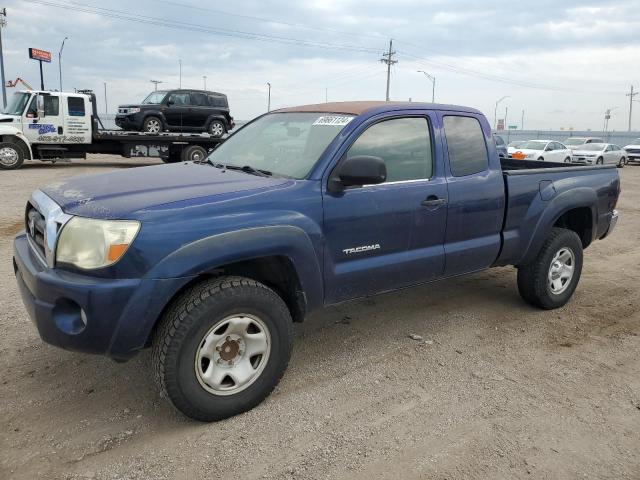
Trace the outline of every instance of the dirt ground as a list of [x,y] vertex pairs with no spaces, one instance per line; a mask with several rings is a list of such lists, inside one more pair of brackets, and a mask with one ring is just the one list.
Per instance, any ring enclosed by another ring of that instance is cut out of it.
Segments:
[[[442,479],[640,479],[640,223],[640,167],[629,166],[619,171],[622,178],[621,217],[614,235],[586,250],[582,279],[570,304],[556,311],[539,311],[525,304],[517,294],[515,270],[503,268],[331,308],[297,325],[294,351],[288,371],[274,393],[253,411],[213,425],[193,422],[176,413],[156,392],[151,375],[148,351],[123,365],[104,358],[68,352],[43,344],[26,315],[17,291],[12,268],[12,237],[21,229],[24,206],[33,188],[66,177],[138,166],[143,162],[98,155],[91,160],[55,165],[31,163],[20,170],[0,174],[0,479],[70,478],[121,479],[263,478]],[[422,341],[409,338],[409,333],[423,336]]]

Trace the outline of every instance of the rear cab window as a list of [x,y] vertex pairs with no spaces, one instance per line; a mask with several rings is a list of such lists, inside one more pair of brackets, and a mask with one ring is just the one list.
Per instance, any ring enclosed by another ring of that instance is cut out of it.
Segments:
[[69,116],[85,116],[85,103],[83,97],[71,97],[71,96],[67,98],[67,103]]
[[445,134],[448,150],[451,174],[455,177],[459,177],[476,174],[487,170],[489,166],[487,149],[484,134],[481,126],[477,118],[458,115],[445,115],[443,119]]

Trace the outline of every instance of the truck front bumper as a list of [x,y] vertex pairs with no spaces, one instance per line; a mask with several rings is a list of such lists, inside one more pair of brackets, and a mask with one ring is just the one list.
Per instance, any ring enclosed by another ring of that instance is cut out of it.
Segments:
[[164,307],[176,291],[189,280],[184,278],[170,279],[107,279],[78,274],[44,266],[31,249],[23,232],[14,239],[14,270],[23,302],[42,339],[48,343],[65,349],[109,356],[117,360],[127,360],[147,344],[151,332]]

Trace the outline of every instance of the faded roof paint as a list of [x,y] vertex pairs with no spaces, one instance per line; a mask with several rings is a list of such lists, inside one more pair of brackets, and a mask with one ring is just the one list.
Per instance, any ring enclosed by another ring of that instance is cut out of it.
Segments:
[[432,103],[408,102],[365,101],[353,101],[351,102],[333,102],[317,104],[313,104],[284,108],[276,110],[270,113],[300,112],[335,113],[357,115],[373,110],[385,111],[398,110],[448,110],[461,112],[480,113],[480,112],[472,108],[453,105],[436,104]]

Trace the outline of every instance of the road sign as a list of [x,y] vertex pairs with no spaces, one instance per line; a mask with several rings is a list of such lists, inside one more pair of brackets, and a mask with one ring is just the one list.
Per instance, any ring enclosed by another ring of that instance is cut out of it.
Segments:
[[503,119],[498,119],[497,122],[497,130],[501,131],[505,129],[505,120]]
[[508,128],[510,130],[514,130],[518,129],[518,126],[516,125],[509,125]]
[[50,52],[35,48],[29,48],[29,58],[50,63],[51,61],[51,52]]

